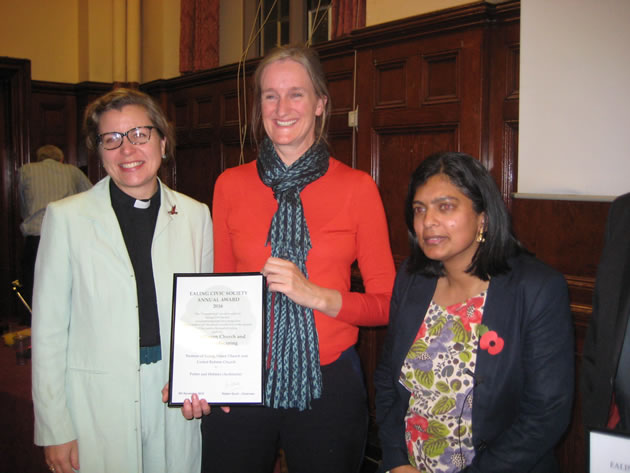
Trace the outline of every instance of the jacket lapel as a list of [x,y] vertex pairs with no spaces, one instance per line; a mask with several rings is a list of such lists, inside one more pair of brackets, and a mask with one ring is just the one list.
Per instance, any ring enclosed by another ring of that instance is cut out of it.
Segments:
[[[619,297],[617,305],[618,311],[617,309],[616,319],[614,323],[614,326],[619,328],[619,331],[625,334],[620,337],[621,346],[625,337],[626,327],[629,319],[630,313],[630,254],[626,254],[624,259],[625,263],[623,269],[622,277],[618,287],[617,285]],[[617,353],[621,352],[621,347],[619,345]],[[614,292],[609,293],[614,295]]]
[[494,379],[501,374],[496,372],[499,364],[495,362],[497,356],[508,356],[509,348],[510,334],[515,331],[513,314],[505,313],[505,308],[514,306],[513,300],[515,296],[512,288],[508,285],[509,277],[509,273],[493,277],[490,281],[483,313],[482,324],[487,327],[489,331],[495,331],[504,341],[504,347],[501,353],[491,356],[487,350],[482,350],[479,346],[477,353],[477,363],[475,371],[475,380],[478,385],[489,379]]
[[175,194],[165,185],[160,180],[161,198],[161,206],[158,214],[154,236],[154,241],[164,232],[170,223],[176,219],[180,209],[178,209]]
[[399,369],[395,372],[399,373],[410,348],[424,320],[425,316],[434,294],[437,282],[437,278],[427,278],[415,275],[409,275],[409,280],[404,294],[398,299],[405,302],[405,313],[400,314],[400,319],[402,323],[399,329],[397,348],[395,351],[394,365]]
[[119,257],[126,262],[131,270],[132,266],[123,237],[118,220],[111,203],[111,198],[109,188],[111,178],[107,176],[97,183],[92,189],[88,190],[85,194],[90,199],[84,199],[80,212],[82,217],[91,222],[94,229],[95,234],[102,235],[102,241],[109,243]]

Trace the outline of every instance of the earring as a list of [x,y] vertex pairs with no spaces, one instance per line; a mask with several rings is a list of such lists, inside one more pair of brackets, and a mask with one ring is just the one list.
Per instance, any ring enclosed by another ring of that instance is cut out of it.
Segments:
[[479,243],[484,243],[485,241],[485,234],[484,229],[485,228],[481,227],[478,232],[475,240]]
[[162,159],[165,160],[167,159],[167,154],[166,153],[162,155]]

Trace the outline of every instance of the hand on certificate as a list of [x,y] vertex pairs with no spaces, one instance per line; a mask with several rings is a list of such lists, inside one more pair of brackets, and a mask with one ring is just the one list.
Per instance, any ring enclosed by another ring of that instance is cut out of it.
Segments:
[[339,313],[342,305],[342,297],[339,291],[322,287],[312,283],[308,280],[295,264],[290,261],[283,259],[274,257],[270,257],[266,262],[262,270],[262,274],[267,278],[267,288],[272,292],[279,292],[284,294],[297,304],[317,310],[329,316],[334,317]]
[[[194,418],[200,418],[204,415],[208,415],[211,411],[211,407],[205,399],[199,399],[198,394],[193,394],[190,399],[185,399],[181,410],[182,414],[186,419],[190,420]],[[168,402],[168,398],[169,384],[167,383],[162,390],[162,399],[164,403]],[[227,406],[222,406],[221,408],[224,412],[229,413],[231,408]]]

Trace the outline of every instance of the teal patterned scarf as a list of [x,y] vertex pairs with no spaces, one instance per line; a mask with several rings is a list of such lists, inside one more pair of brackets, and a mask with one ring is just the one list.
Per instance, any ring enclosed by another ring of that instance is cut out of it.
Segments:
[[[322,387],[318,341],[312,309],[298,305],[283,294],[267,292],[266,307],[266,338],[265,405],[271,407],[309,409],[311,400],[321,397]],[[258,174],[263,183],[272,189],[278,204],[278,208],[272,219],[266,244],[271,243],[271,255],[293,262],[308,279],[306,260],[312,245],[300,195],[305,186],[323,176],[328,169],[329,153],[325,143],[316,143],[288,168],[278,155],[270,139],[266,136],[260,149],[257,164]]]

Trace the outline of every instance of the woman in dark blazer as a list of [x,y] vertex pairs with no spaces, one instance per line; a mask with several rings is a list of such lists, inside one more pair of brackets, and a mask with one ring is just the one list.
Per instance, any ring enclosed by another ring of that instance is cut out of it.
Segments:
[[625,194],[615,199],[610,208],[605,231],[605,243],[598,267],[593,302],[593,309],[584,343],[581,374],[582,411],[584,426],[591,428],[615,428],[626,432],[630,431],[630,381],[623,367],[627,367],[630,361],[628,341],[628,321],[630,317],[630,245],[628,239],[630,231],[630,194]]
[[526,252],[512,233],[509,215],[490,175],[476,159],[461,153],[440,153],[427,158],[412,175],[405,210],[413,253],[398,272],[391,304],[390,323],[381,359],[375,375],[377,420],[383,456],[383,471],[394,473],[419,471],[436,472],[557,472],[553,449],[569,422],[574,384],[573,335],[566,282],[561,275]]

